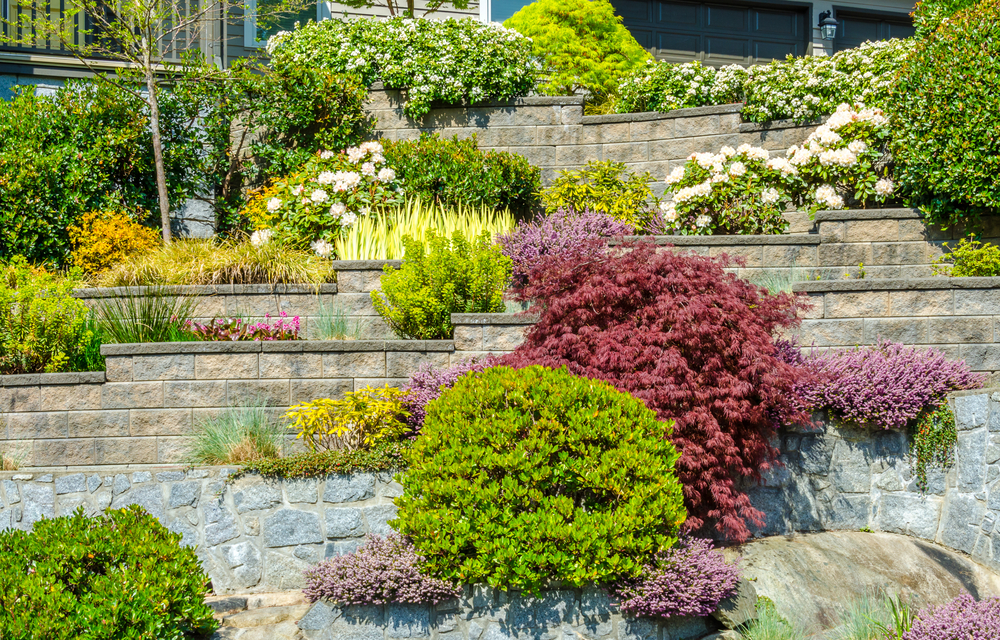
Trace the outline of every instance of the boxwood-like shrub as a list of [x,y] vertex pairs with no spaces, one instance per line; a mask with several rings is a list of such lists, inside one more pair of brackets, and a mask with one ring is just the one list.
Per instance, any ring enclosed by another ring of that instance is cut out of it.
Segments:
[[516,370],[505,367],[491,368],[476,376],[464,376],[428,406],[422,433],[406,456],[411,468],[400,478],[406,493],[396,500],[400,514],[393,526],[412,539],[431,574],[449,580],[536,591],[553,580],[574,586],[638,575],[653,554],[671,547],[685,518],[681,486],[673,472],[678,453],[668,439],[673,424],[661,421],[640,401],[606,383],[573,376],[566,371],[537,366]]
[[210,634],[217,625],[203,600],[209,579],[201,567],[193,549],[179,546],[180,535],[172,533],[139,507],[133,506],[92,518],[84,517],[82,508],[69,516],[35,522],[33,533],[15,530],[0,532],[0,636],[6,640],[37,639],[56,640],[85,638],[89,640],[136,639],[177,640]]
[[951,222],[1000,208],[1000,181],[995,180],[1000,170],[1000,94],[995,88],[1000,79],[1000,0],[986,0],[953,16],[920,44],[908,59],[892,92],[890,104],[894,105],[897,137],[894,152],[902,184],[914,194],[916,202],[936,221]]

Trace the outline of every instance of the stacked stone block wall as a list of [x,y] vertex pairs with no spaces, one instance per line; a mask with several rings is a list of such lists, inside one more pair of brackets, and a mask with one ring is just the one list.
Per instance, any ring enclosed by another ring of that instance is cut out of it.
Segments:
[[280,415],[290,405],[322,397],[337,398],[366,386],[401,385],[422,366],[442,367],[491,353],[498,354],[512,350],[522,339],[524,329],[533,319],[501,314],[468,314],[454,316],[458,340],[425,341],[377,340],[239,342],[198,342],[104,345],[106,372],[0,376],[0,449],[26,467],[173,463],[183,461],[194,429],[201,420],[218,415],[227,408],[254,401],[265,401]]
[[683,163],[693,152],[718,152],[725,144],[734,147],[746,143],[782,153],[789,147],[803,142],[815,126],[801,126],[789,121],[780,121],[762,125],[741,122],[742,104],[736,104],[676,110],[668,113],[648,113],[583,116],[583,97],[532,97],[468,106],[436,108],[420,119],[411,119],[403,113],[400,91],[372,89],[365,110],[377,119],[376,132],[383,140],[413,140],[424,133],[435,133],[445,137],[468,138],[475,134],[479,148],[501,150],[522,155],[532,164],[541,168],[543,183],[549,183],[560,170],[578,169],[591,160],[611,160],[624,163],[633,171],[649,171],[655,179],[654,189],[662,193],[666,173]]

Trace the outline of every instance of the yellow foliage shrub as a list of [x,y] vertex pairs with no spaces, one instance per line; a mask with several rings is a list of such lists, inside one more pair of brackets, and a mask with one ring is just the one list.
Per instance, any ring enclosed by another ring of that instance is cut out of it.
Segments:
[[402,408],[403,391],[387,386],[380,388],[367,387],[356,392],[347,392],[342,400],[322,398],[292,406],[285,416],[293,421],[291,426],[298,431],[297,438],[302,438],[311,451],[339,449],[355,450],[365,446],[369,447],[381,440],[397,438],[408,430],[407,425],[400,420],[409,414]]
[[159,233],[136,222],[125,212],[92,211],[85,214],[80,220],[78,226],[69,226],[68,231],[73,248],[72,255],[73,263],[88,273],[98,273],[109,269],[127,258],[144,253],[159,245]]

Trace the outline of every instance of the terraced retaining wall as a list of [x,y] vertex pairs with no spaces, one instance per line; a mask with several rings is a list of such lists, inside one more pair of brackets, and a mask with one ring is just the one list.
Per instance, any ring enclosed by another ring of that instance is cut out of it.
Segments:
[[823,422],[817,430],[799,427],[785,428],[780,437],[781,459],[785,466],[770,473],[765,486],[751,489],[751,502],[765,513],[767,524],[757,532],[761,535],[779,535],[807,531],[869,529],[918,537],[966,553],[995,570],[1000,570],[1000,387],[954,393],[948,399],[957,419],[958,441],[954,465],[946,470],[929,470],[927,493],[919,490],[909,461],[909,436],[902,431],[836,426]]
[[686,160],[693,152],[718,152],[723,145],[735,147],[747,143],[783,153],[790,146],[802,143],[816,125],[800,126],[791,121],[777,121],[764,125],[742,122],[739,104],[673,110],[668,113],[648,113],[583,116],[583,97],[530,97],[466,106],[436,108],[416,121],[403,114],[400,91],[372,87],[365,110],[377,119],[376,132],[383,139],[395,140],[414,139],[425,133],[436,133],[444,137],[468,138],[475,134],[480,148],[501,150],[522,155],[532,164],[541,168],[543,182],[548,183],[562,169],[579,169],[590,160],[611,160],[625,163],[632,171],[649,171],[656,181],[654,189],[662,193],[666,173]]
[[422,365],[445,367],[464,359],[511,350],[521,341],[524,327],[533,320],[506,314],[455,314],[456,340],[428,341],[347,341],[197,342],[118,345],[103,345],[107,372],[0,376],[0,449],[22,460],[24,466],[57,466],[174,463],[182,460],[191,430],[200,418],[217,414],[227,407],[257,399],[266,401],[280,413],[289,405],[322,397],[336,397],[365,386],[400,385]]

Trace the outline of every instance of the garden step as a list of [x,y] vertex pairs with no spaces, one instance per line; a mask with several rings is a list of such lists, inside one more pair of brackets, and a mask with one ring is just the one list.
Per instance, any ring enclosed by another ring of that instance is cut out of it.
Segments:
[[210,596],[205,599],[206,604],[212,609],[215,617],[219,619],[225,616],[245,610],[247,606],[248,597],[244,596]]
[[268,625],[275,625],[287,621],[296,622],[304,616],[310,608],[309,604],[298,605],[260,608],[245,611],[227,616],[222,621],[223,626],[231,627],[246,628],[260,627]]
[[280,607],[309,604],[303,592],[299,590],[289,591],[271,593],[263,593],[246,596],[247,603],[245,608],[250,610],[269,607]]
[[266,625],[250,628],[222,627],[212,636],[211,640],[298,640],[302,637],[295,621],[288,620],[275,624]]

